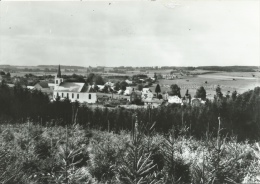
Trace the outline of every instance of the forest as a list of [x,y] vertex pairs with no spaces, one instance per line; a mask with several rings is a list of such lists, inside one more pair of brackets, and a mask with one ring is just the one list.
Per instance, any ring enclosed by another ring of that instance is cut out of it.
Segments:
[[[260,86],[243,94],[226,97],[217,94],[214,101],[207,101],[205,105],[193,106],[187,104],[182,106],[177,104],[152,108],[131,110],[122,108],[91,108],[86,104],[71,103],[69,100],[49,102],[49,97],[39,91],[29,91],[16,84],[15,88],[10,88],[3,82],[0,87],[0,183],[8,184],[19,183],[24,184],[33,183],[37,184],[54,183],[77,184],[81,183],[96,184],[144,184],[199,183],[203,184],[238,183],[259,183],[260,153],[259,139],[260,105]],[[220,88],[215,92],[220,94]]]
[[197,69],[209,70],[214,71],[218,71],[233,72],[254,72],[259,68],[256,66],[199,66],[201,67],[197,67]]
[[[182,106],[178,104],[174,104],[157,108],[140,108],[136,109],[112,108],[91,108],[86,104],[72,103],[68,100],[50,102],[48,96],[37,90],[31,91],[24,89],[17,84],[14,88],[10,88],[2,82],[0,89],[0,113],[1,123],[8,121],[13,122],[24,122],[29,119],[34,122],[38,122],[43,124],[50,123],[64,126],[76,122],[80,125],[102,130],[106,130],[109,124],[110,130],[116,133],[122,130],[131,130],[133,121],[137,118],[140,123],[147,125],[152,124],[156,121],[155,129],[157,132],[166,133],[173,127],[177,129],[182,126],[187,126],[191,135],[200,138],[206,131],[213,132],[218,128],[218,118],[220,118],[225,134],[238,136],[239,140],[255,140],[259,137],[260,107],[260,87],[257,87],[253,90],[248,91],[240,95],[227,97],[219,96],[213,101],[207,101],[205,105],[193,106],[186,104]],[[222,90],[218,88],[217,90]]]

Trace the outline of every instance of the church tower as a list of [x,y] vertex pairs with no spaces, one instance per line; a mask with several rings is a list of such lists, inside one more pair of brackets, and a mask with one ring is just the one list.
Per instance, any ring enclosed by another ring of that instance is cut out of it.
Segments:
[[61,73],[60,66],[59,64],[57,75],[56,74],[55,79],[54,83],[55,81],[55,86],[59,86],[62,81],[63,83],[63,78],[61,77]]

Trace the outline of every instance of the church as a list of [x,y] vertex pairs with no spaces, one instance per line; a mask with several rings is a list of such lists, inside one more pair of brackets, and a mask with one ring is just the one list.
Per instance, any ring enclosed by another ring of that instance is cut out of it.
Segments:
[[97,94],[96,94],[90,84],[88,87],[85,83],[81,82],[64,82],[63,78],[61,77],[61,73],[60,66],[59,64],[58,72],[56,76],[55,77],[54,86],[53,97],[54,101],[58,96],[62,100],[66,98],[73,102],[77,101],[81,103],[96,103],[97,101]]

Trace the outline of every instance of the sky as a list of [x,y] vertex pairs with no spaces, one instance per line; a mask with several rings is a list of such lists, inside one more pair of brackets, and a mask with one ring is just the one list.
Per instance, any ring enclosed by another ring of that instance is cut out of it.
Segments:
[[0,64],[21,65],[53,65],[100,66],[213,66],[249,65],[260,66],[259,52],[260,48],[260,4],[259,0],[164,0],[116,1],[85,1],[76,1],[0,1]]

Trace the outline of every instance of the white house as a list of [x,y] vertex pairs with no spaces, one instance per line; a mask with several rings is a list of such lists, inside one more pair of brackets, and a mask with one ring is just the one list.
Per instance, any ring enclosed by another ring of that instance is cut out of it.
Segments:
[[205,101],[200,98],[192,98],[191,101],[191,105],[194,106],[199,106],[200,104],[204,104],[207,102]]
[[127,79],[127,80],[124,81],[128,84],[132,84],[133,82]]
[[143,88],[142,91],[142,98],[143,100],[148,99],[146,100],[150,99],[150,101],[153,97],[153,94],[151,90],[148,88]]
[[63,82],[63,78],[61,78],[61,74],[60,67],[59,65],[58,73],[56,77],[55,78],[55,84],[54,88],[53,97],[54,101],[57,97],[60,97],[60,99],[64,99],[66,98],[72,101],[73,102],[77,101],[81,103],[87,102],[88,103],[96,103],[97,99],[97,94],[96,94],[91,86],[87,86],[85,83],[79,82]]
[[126,90],[124,91],[124,95],[129,95],[133,92],[133,88],[131,87],[126,87]]
[[168,96],[168,103],[171,103],[182,104],[182,99],[177,96]]
[[161,99],[162,100],[158,99],[144,99],[143,101],[145,106],[148,106],[155,107],[155,108],[162,104],[163,100]]
[[110,82],[107,82],[104,84],[111,87],[114,86],[114,83],[109,81]]
[[32,90],[34,89],[34,86],[27,86],[27,89]]

